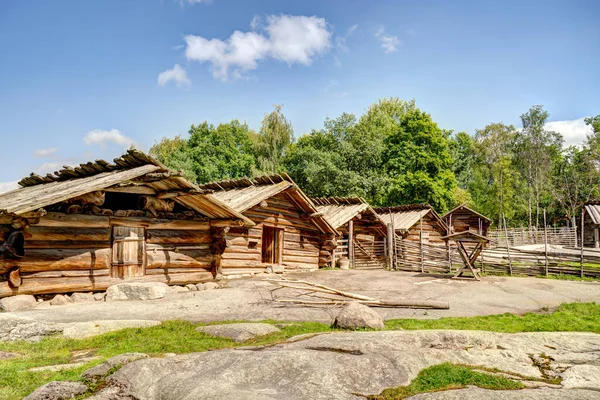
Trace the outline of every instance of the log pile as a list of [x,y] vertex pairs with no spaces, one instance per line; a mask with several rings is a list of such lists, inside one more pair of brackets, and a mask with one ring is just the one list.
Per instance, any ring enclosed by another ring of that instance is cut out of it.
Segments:
[[[372,307],[395,308],[428,309],[449,309],[449,304],[446,302],[422,300],[400,300],[388,301],[340,290],[320,284],[302,280],[294,280],[282,278],[266,279],[275,286],[271,291],[271,302],[303,306],[341,306],[351,302],[357,302]],[[289,289],[282,292],[278,292],[282,289]]]

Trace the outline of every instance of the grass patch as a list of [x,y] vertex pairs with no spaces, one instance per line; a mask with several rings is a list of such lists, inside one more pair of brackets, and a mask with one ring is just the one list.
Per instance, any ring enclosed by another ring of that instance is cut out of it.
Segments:
[[542,314],[530,312],[521,316],[508,313],[504,314],[476,317],[450,317],[434,320],[400,319],[386,321],[386,329],[393,330],[403,329],[408,330],[448,329],[461,330],[482,330],[508,333],[531,332],[575,331],[600,333],[600,306],[595,303],[570,303],[561,305],[551,313]]
[[[168,321],[156,326],[145,328],[131,328],[79,340],[59,337],[47,338],[37,343],[23,342],[0,342],[0,350],[19,354],[18,358],[0,361],[0,399],[21,399],[43,384],[56,380],[80,380],[80,374],[87,369],[113,356],[128,352],[140,352],[155,356],[159,356],[165,353],[175,353],[179,354],[251,345],[263,345],[281,342],[293,336],[301,334],[332,331],[327,324],[311,322],[294,323],[282,327],[280,332],[240,343],[227,339],[217,338],[194,330],[201,325],[183,321]],[[49,371],[31,372],[29,368],[69,363],[72,358],[72,351],[92,349],[101,359],[90,362],[80,367],[56,372]]]
[[468,366],[458,365],[447,363],[441,364],[429,367],[421,371],[413,381],[409,385],[386,389],[381,394],[366,397],[370,400],[394,400],[403,399],[421,393],[464,388],[468,386],[476,386],[481,388],[497,390],[515,390],[524,388],[523,383],[503,377],[476,371]]

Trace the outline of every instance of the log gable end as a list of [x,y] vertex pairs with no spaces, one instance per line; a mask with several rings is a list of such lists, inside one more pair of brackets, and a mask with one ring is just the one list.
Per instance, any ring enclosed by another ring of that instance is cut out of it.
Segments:
[[[318,268],[321,244],[332,235],[324,235],[311,220],[310,215],[301,209],[293,202],[285,191],[260,202],[243,213],[256,224],[250,228],[232,228],[229,232],[227,237],[231,245],[224,252],[222,258],[223,274],[228,275],[261,272],[271,264],[262,262],[263,258],[263,235],[265,227],[282,229],[283,239],[281,245],[283,266],[287,269],[302,268],[313,269]],[[323,259],[327,262],[327,253]]]

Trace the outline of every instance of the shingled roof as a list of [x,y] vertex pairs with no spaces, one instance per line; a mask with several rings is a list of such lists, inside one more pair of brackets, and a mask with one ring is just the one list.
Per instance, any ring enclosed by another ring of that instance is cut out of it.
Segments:
[[327,220],[337,229],[343,226],[360,214],[365,213],[373,215],[377,223],[381,224],[382,231],[386,233],[386,224],[367,202],[362,197],[332,197],[330,198],[313,198],[311,199],[316,206],[318,211],[322,213]]
[[424,217],[430,213],[443,229],[447,230],[447,227],[441,218],[429,204],[422,203],[420,204],[415,204],[401,205],[389,207],[378,207],[374,209],[386,224],[391,223],[396,231],[407,231]]
[[9,214],[20,215],[88,193],[100,190],[137,186],[145,188],[149,194],[177,191],[182,195],[174,196],[175,201],[210,218],[219,219],[242,219],[246,225],[254,225],[250,220],[215,197],[211,195],[212,191],[200,188],[182,177],[180,173],[170,170],[164,165],[138,150],[129,150],[126,154],[109,163],[103,160],[81,164],[77,167],[66,167],[44,177],[34,173],[18,182],[21,188],[0,195],[0,214]]
[[[201,189],[213,191],[212,195],[235,210],[241,213],[280,193],[285,192],[293,203],[303,212],[312,214],[318,212],[316,206],[306,194],[299,188],[288,174],[285,173],[281,174],[259,176],[251,179],[245,178],[212,182],[200,185]],[[338,233],[331,223],[322,216],[317,216],[311,219],[322,232],[338,234]]]
[[584,206],[585,210],[588,214],[592,220],[593,224],[600,225],[600,200],[595,200],[597,201],[591,201],[585,204]]

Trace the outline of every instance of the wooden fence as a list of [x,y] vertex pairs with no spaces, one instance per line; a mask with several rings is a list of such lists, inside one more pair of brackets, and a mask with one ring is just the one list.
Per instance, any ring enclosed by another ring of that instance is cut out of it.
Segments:
[[[565,275],[583,277],[600,278],[600,251],[594,251],[586,248],[584,254],[578,250],[558,250],[549,248],[536,251],[531,250],[527,251],[513,248],[502,248],[484,249],[475,265],[482,273],[533,276]],[[428,273],[453,273],[463,264],[453,241],[448,246],[428,244],[405,240],[397,238],[394,268],[398,270]]]
[[355,268],[384,268],[387,262],[386,257],[386,244],[385,240],[379,241],[363,241],[356,239],[353,243],[353,252],[351,255],[349,251],[348,239],[337,240],[338,245],[334,251],[334,266],[340,258],[344,257],[349,259],[352,258],[351,263]]
[[547,227],[546,229],[542,228],[538,229],[534,228],[518,228],[498,229],[492,229],[488,231],[488,237],[492,240],[487,248],[506,247],[506,242],[508,237],[508,244],[510,247],[526,245],[544,244],[545,237],[547,237],[547,243],[553,245],[559,245],[573,248],[577,247],[578,239],[577,227],[563,227],[559,228]]

